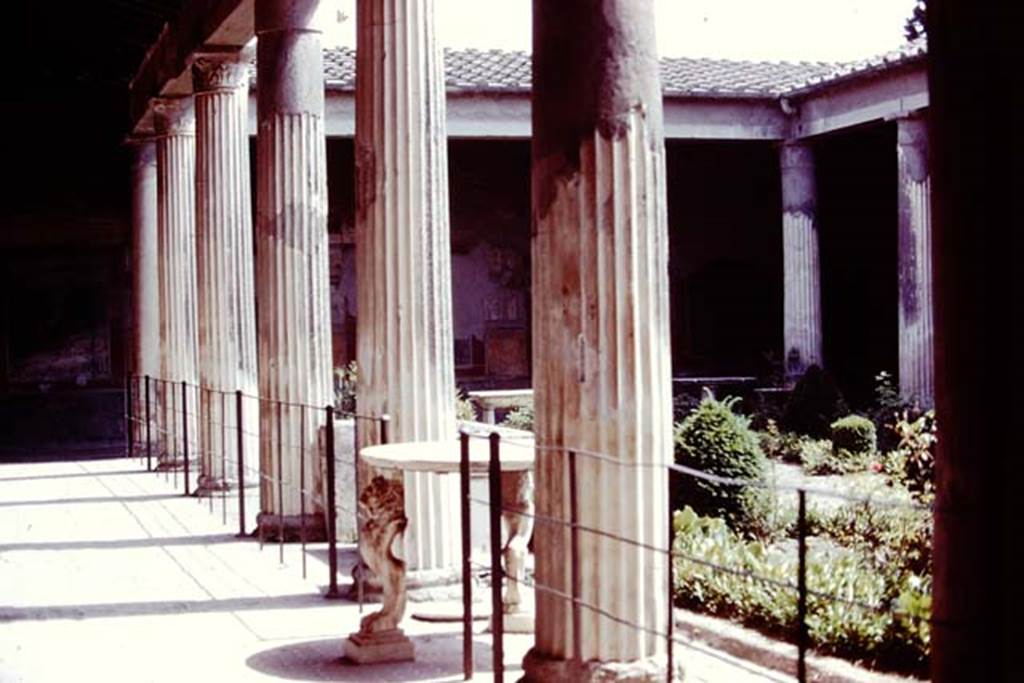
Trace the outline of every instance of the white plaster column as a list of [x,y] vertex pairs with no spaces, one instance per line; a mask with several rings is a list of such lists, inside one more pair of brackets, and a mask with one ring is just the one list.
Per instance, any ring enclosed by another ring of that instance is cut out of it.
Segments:
[[[332,403],[326,172],[323,77],[320,32],[314,19],[319,3],[315,0],[257,0],[255,7],[257,41],[257,255],[258,345],[259,361],[261,464],[262,478],[260,526],[273,535],[280,527],[293,538],[302,523],[310,537],[323,534],[321,457],[317,457],[324,420],[323,407]],[[303,502],[299,493],[301,462],[305,462],[306,487],[315,495],[305,503],[306,520],[298,519]],[[278,479],[283,480],[283,491],[278,491]]]
[[[392,415],[391,441],[455,439],[454,374],[443,53],[434,32],[434,0],[366,0],[358,4],[357,23],[356,152],[357,180],[356,248],[358,303],[358,408],[361,413]],[[405,510],[410,522],[405,535],[405,558],[411,571],[452,570],[458,565],[458,481],[452,474],[405,473]],[[360,430],[363,446],[377,437],[371,429]]]
[[[532,206],[533,375],[536,429],[536,507],[538,516],[570,520],[570,495],[567,450],[577,450],[578,523],[657,548],[668,548],[667,464],[672,460],[672,434],[667,211],[661,98],[652,0],[604,0],[597,11],[590,3],[554,3],[537,0],[533,3]],[[645,631],[665,632],[668,620],[668,557],[594,533],[579,533],[580,599],[639,628],[624,625],[585,607],[581,609],[580,651],[574,651],[572,606],[564,597],[536,590],[536,644],[523,662],[527,680],[665,680],[665,639]],[[572,592],[570,534],[565,527],[537,523],[534,533],[537,583],[565,594]]]
[[[200,428],[201,459],[198,493],[225,489],[229,480],[237,479],[237,389],[254,398],[258,391],[256,349],[254,277],[247,114],[248,102],[248,60],[239,52],[203,54],[193,62],[192,70],[196,117],[196,241],[197,261],[200,398],[204,420]],[[259,409],[257,399],[243,398],[244,451],[254,457],[258,451]]]
[[898,199],[899,344],[899,382],[901,396],[917,400],[924,407],[934,406],[934,374],[931,233],[931,184],[928,165],[926,120],[919,115],[897,119]]
[[161,370],[159,376],[164,381],[156,386],[163,413],[162,427],[166,430],[166,449],[161,451],[159,467],[180,467],[183,454],[183,413],[187,410],[189,417],[189,454],[194,458],[198,443],[196,427],[199,423],[198,394],[192,387],[187,390],[187,406],[180,382],[196,385],[198,381],[196,298],[195,220],[194,208],[195,146],[193,102],[191,96],[159,99],[153,103],[158,171],[158,230]]
[[783,331],[785,373],[788,380],[798,379],[810,365],[823,366],[819,244],[816,211],[816,187],[813,152],[808,144],[801,142],[786,142],[780,146],[780,159],[783,219],[784,321]]
[[[133,366],[132,371],[137,379],[133,381],[133,391],[137,392],[133,411],[137,419],[134,423],[136,444],[144,444],[146,436],[145,413],[145,375],[156,378],[161,374],[160,302],[158,247],[157,173],[156,144],[150,137],[130,140],[133,155],[132,168],[132,248]],[[159,436],[157,413],[151,394],[150,437],[156,441]]]

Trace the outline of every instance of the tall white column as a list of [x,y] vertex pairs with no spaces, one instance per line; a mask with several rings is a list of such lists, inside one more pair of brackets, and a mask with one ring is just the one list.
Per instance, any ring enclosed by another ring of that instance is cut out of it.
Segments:
[[[672,435],[667,212],[661,99],[652,0],[605,0],[596,11],[590,3],[557,3],[535,0],[533,7],[532,193],[533,375],[537,441],[536,506],[538,516],[570,520],[568,450],[577,451],[578,523],[655,548],[668,548],[667,464],[672,459]],[[665,680],[665,639],[649,632],[664,632],[668,622],[668,561],[664,554],[592,533],[579,534],[580,599],[614,618],[585,607],[581,611],[578,653],[574,649],[572,606],[564,597],[538,588],[536,596],[536,644],[523,662],[527,680]],[[538,522],[534,532],[537,583],[566,595],[572,593],[570,535],[564,527]]]
[[[247,123],[248,91],[248,60],[238,53],[205,54],[194,61],[192,69],[196,116],[196,241],[198,272],[199,368],[203,421],[200,427],[201,463],[198,491],[223,490],[237,470],[237,389],[254,398],[258,391],[253,251]],[[253,398],[243,398],[244,451],[254,455],[258,452],[258,401]]]
[[924,407],[934,406],[934,374],[931,233],[931,184],[928,165],[926,120],[919,115],[897,119],[898,198],[899,343],[899,383],[902,396],[916,400]]
[[[143,444],[146,437],[146,426],[144,422],[144,376],[157,377],[161,374],[160,307],[158,232],[156,143],[151,139],[141,138],[130,141],[133,153],[132,172],[132,251],[133,363],[132,372],[138,379],[132,384],[136,394],[134,430],[136,444]],[[158,420],[151,404],[149,436],[155,440],[159,436]]]
[[[332,402],[327,217],[327,200],[323,78],[320,33],[314,18],[319,3],[315,0],[257,0],[255,7],[257,42],[257,76],[258,166],[256,230],[259,370],[261,461],[262,474],[260,526],[274,535],[280,527],[293,538],[303,524],[307,534],[322,534],[322,470],[318,449],[325,420],[323,407]],[[303,474],[313,499],[303,500],[298,488]],[[304,505],[307,519],[298,519]]]
[[813,152],[808,144],[800,142],[786,142],[780,146],[780,159],[783,219],[784,321],[783,331],[785,371],[788,379],[798,379],[810,365],[823,365],[819,243],[816,213],[816,187]]
[[[153,104],[158,172],[158,228],[161,370],[157,393],[163,412],[162,426],[166,431],[165,448],[160,457],[160,467],[179,467],[184,452],[183,423],[187,412],[189,425],[189,455],[194,458],[198,444],[195,427],[199,424],[198,393],[191,387],[198,384],[194,191],[195,160],[194,111],[192,97],[157,99]],[[192,386],[183,392],[182,381]]]
[[[392,415],[392,441],[433,440],[455,438],[454,375],[443,53],[434,33],[434,0],[367,0],[358,4],[357,21],[356,151],[357,179],[356,249],[358,293],[358,408],[362,413]],[[417,473],[404,475],[406,516],[411,520],[405,535],[405,558],[411,571],[454,569],[458,555],[457,480],[450,475]],[[377,436],[365,428],[363,446]]]

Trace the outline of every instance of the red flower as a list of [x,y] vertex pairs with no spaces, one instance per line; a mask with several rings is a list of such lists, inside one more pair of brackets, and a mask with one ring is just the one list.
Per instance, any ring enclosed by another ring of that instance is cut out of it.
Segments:
[[871,462],[870,469],[874,472],[881,472],[883,468],[881,463],[877,462],[873,462],[872,464]]

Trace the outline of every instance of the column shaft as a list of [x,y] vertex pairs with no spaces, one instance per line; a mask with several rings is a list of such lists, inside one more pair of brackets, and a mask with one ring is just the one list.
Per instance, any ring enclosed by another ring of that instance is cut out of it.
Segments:
[[816,187],[812,148],[803,143],[785,143],[780,149],[783,221],[784,316],[783,335],[786,378],[797,379],[812,364],[823,365],[818,228],[816,214]]
[[[668,533],[667,464],[672,458],[672,434],[667,255],[668,245],[661,99],[652,1],[606,0],[599,12],[585,2],[553,3],[534,1],[533,163],[533,369],[537,441],[536,506],[538,515],[568,520],[570,495],[566,451],[576,450],[579,524],[664,549]],[[548,592],[537,591],[536,645],[523,664],[528,680],[604,680],[612,674],[634,680],[664,680],[665,641],[649,631],[665,632],[668,616],[668,561],[663,554],[583,531],[579,535],[580,599],[640,628],[627,626],[585,607],[581,611],[580,652],[574,653],[571,603]],[[535,527],[536,577],[538,583],[569,595],[571,591],[570,535],[565,528],[540,523]],[[578,655],[585,667],[574,672],[570,660]]]
[[[258,81],[257,265],[258,333],[259,362],[261,463],[261,525],[274,532],[280,524],[294,526],[303,503],[299,493],[301,461],[305,458],[306,489],[311,492],[305,503],[306,513],[322,510],[322,457],[317,457],[324,421],[323,407],[332,402],[327,219],[327,198],[321,41],[313,20],[318,1],[257,0],[255,9]],[[306,522],[318,523],[323,518],[317,515]]]
[[[183,423],[187,411],[190,426],[189,441],[190,456],[194,456],[199,441],[195,438],[198,412],[197,393],[194,388],[198,381],[196,298],[195,220],[194,207],[195,148],[193,103],[191,97],[158,100],[154,105],[157,140],[158,188],[158,237],[161,328],[161,381],[154,387],[162,410],[166,449],[161,453],[160,466],[167,467],[179,465],[184,452]],[[192,385],[183,397],[182,382]]]
[[[237,439],[236,389],[254,397],[258,391],[257,378],[253,252],[247,123],[248,89],[248,63],[237,54],[202,56],[193,63],[193,82],[196,93],[196,231],[198,272],[199,368],[203,422],[200,426],[201,462],[199,485],[201,491],[221,489],[236,473]],[[244,399],[242,428],[246,433],[245,452],[256,454],[258,447],[258,405],[255,398]]]
[[916,400],[923,406],[930,407],[934,400],[934,376],[931,229],[931,183],[928,169],[926,121],[919,117],[897,119],[898,190],[899,308],[899,383],[902,396]]
[[[157,377],[161,374],[160,359],[160,302],[159,271],[156,144],[152,140],[141,139],[133,142],[132,258],[133,312],[133,374],[140,378],[145,376]],[[136,418],[145,418],[140,410],[143,406],[145,387],[140,379],[133,383],[133,390],[138,392],[134,412]],[[146,428],[144,423],[136,420],[134,424],[136,443],[144,443]],[[151,418],[150,437],[158,436],[157,421]]]
[[[444,76],[442,52],[435,35],[433,0],[368,0],[358,5],[357,103],[356,112],[358,328],[358,404],[361,412],[375,414],[390,413],[393,418],[392,440],[403,441],[455,438],[454,380]],[[410,570],[453,568],[457,557],[457,481],[451,475],[407,474],[405,478],[405,508],[411,523],[405,535],[405,557]],[[368,430],[361,430],[365,445],[377,436]]]

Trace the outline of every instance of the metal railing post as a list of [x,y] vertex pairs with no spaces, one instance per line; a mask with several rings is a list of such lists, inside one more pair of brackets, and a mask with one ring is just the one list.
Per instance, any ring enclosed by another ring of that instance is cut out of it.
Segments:
[[472,586],[471,553],[470,489],[469,434],[461,430],[460,435],[460,502],[462,546],[462,570],[463,628],[463,661],[464,681],[473,679]]
[[188,431],[188,412],[187,389],[187,383],[183,380],[181,384],[182,390],[182,410],[183,442],[182,446],[183,450],[184,484],[184,495],[188,496],[190,492],[190,473],[189,454]]
[[387,413],[380,416],[380,442],[383,446],[389,443],[390,422],[391,418]]
[[151,435],[151,425],[152,421],[150,399],[150,377],[147,373],[145,377],[145,390],[146,436],[146,461],[147,471],[152,471],[151,456],[151,446],[152,442]]
[[493,432],[489,436],[490,450],[489,468],[490,510],[490,539],[492,582],[491,590],[492,608],[493,659],[494,679],[497,683],[503,683],[503,654],[504,614],[502,596],[503,571],[501,563],[502,546],[501,539],[501,523],[502,501],[500,457],[500,434]]
[[325,597],[331,599],[340,598],[337,582],[337,552],[336,529],[336,485],[334,435],[333,425],[334,417],[334,405],[327,405],[325,410],[328,427],[325,435],[327,494],[327,504],[325,512],[325,522],[328,546],[329,582]]
[[132,384],[133,375],[130,373],[126,373],[126,413],[127,419],[126,423],[127,453],[128,458],[134,458],[134,433],[135,425],[133,417]]
[[806,668],[806,654],[808,646],[807,611],[806,558],[807,551],[806,542],[807,529],[806,516],[806,494],[804,489],[798,489],[798,600],[797,609],[798,631],[798,649],[797,678],[800,683],[804,683],[807,679]]
[[245,528],[245,487],[244,464],[244,440],[243,417],[243,394],[241,390],[236,390],[236,417],[237,439],[237,457],[239,508],[239,537],[245,537],[246,533]]

